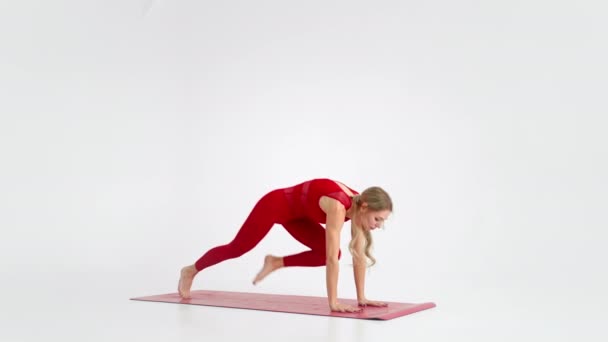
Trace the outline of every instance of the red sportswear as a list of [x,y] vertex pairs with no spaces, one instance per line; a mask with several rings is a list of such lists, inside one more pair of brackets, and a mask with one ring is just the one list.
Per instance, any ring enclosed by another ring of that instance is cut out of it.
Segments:
[[[258,201],[233,240],[228,244],[212,248],[196,261],[195,266],[199,271],[223,261],[241,256],[255,247],[266,235],[275,224],[281,224],[298,241],[310,248],[310,250],[297,254],[284,257],[284,266],[324,266],[326,261],[325,252],[325,230],[321,223],[326,223],[326,216],[319,205],[319,201],[322,196],[331,197],[341,202],[348,211],[352,204],[351,198],[336,182],[329,179],[313,179],[291,187],[278,189],[269,192]],[[354,194],[359,194],[354,189],[348,188]]]

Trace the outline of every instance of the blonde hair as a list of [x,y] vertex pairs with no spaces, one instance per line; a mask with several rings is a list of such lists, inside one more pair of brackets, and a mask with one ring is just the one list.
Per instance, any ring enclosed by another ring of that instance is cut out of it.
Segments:
[[[375,186],[368,188],[359,195],[352,196],[352,204],[355,208],[354,212],[358,213],[363,203],[366,203],[370,211],[380,211],[387,210],[391,212],[393,211],[393,205],[392,200],[388,193],[380,187]],[[363,235],[364,241],[364,252],[365,256],[370,262],[368,266],[373,266],[376,262],[376,260],[371,253],[372,244],[373,242],[371,232],[372,231],[355,226],[354,220],[351,221],[352,229],[352,237],[349,246],[349,250],[354,257],[359,257],[359,254],[356,249],[356,245]]]

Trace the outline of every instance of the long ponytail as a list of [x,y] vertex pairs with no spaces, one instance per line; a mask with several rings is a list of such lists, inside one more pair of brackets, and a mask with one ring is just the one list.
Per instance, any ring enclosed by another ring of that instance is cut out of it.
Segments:
[[[353,196],[352,200],[352,204],[355,208],[354,212],[358,213],[363,203],[367,203],[368,208],[373,211],[377,211],[388,210],[392,212],[393,208],[392,200],[386,191],[379,187],[370,187],[358,195]],[[373,242],[371,231],[356,225],[353,219],[351,222],[352,237],[349,246],[349,250],[354,257],[356,258],[360,257],[357,251],[357,244],[361,243],[360,239],[364,239],[364,244],[363,248],[365,257],[369,267],[373,266],[376,262],[375,258],[371,253]]]
[[360,257],[356,247],[358,243],[362,243],[360,241],[363,237],[364,248],[363,248],[367,263],[369,267],[373,266],[376,262],[375,257],[371,253],[373,241],[371,231],[363,229],[351,221],[352,238],[349,244],[349,250],[356,259]]

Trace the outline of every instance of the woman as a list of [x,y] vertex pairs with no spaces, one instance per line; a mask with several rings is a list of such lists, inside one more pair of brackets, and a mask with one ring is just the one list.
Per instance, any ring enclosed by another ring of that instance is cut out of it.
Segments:
[[[376,261],[370,253],[371,241],[371,230],[381,227],[393,208],[391,197],[381,187],[371,187],[365,190],[361,194],[339,182],[328,179],[313,179],[291,187],[274,190],[268,193],[259,200],[234,238],[229,244],[212,248],[193,264],[182,268],[178,288],[179,294],[184,298],[190,298],[190,290],[195,275],[202,270],[223,261],[241,256],[256,246],[275,224],[281,224],[297,240],[311,249],[298,254],[281,257],[266,255],[262,269],[252,282],[256,284],[272,272],[282,267],[305,266],[326,266],[326,280],[328,303],[331,310],[341,312],[360,312],[360,306],[385,306],[385,303],[368,300],[364,292],[365,273],[368,258],[372,265]],[[359,307],[338,303],[337,286],[339,269],[340,247],[340,234],[343,224],[351,219],[351,241],[348,248],[353,256],[354,276]],[[325,223],[325,228],[319,223]]]

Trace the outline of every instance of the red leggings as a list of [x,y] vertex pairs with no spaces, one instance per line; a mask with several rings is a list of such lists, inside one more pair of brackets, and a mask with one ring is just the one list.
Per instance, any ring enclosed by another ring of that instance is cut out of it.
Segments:
[[293,266],[322,266],[326,264],[325,228],[320,224],[305,218],[294,219],[289,217],[291,210],[282,190],[276,190],[267,194],[258,201],[233,240],[230,243],[212,248],[196,261],[195,266],[199,271],[229,259],[240,257],[255,247],[267,234],[275,224],[282,224],[285,228],[296,240],[310,248],[310,250],[297,254],[285,256],[283,260],[286,267]]

